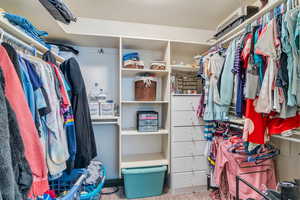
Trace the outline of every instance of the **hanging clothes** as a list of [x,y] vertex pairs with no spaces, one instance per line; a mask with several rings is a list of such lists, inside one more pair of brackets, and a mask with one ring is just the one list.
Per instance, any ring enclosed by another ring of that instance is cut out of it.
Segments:
[[5,87],[5,94],[8,100],[16,114],[18,124],[20,128],[20,131],[25,148],[25,156],[29,163],[33,176],[33,182],[29,196],[31,197],[34,196],[41,195],[49,189],[46,163],[42,146],[39,139],[38,132],[35,126],[34,122],[24,95],[22,87],[20,81],[13,65],[4,47],[0,46],[0,66],[3,71],[4,77],[6,82]]
[[10,140],[10,146],[12,159],[12,163],[14,175],[16,183],[18,186],[18,190],[21,194],[23,198],[23,199],[27,199],[27,197],[31,187],[33,179],[32,172],[30,168],[29,164],[25,157],[24,152],[24,145],[21,137],[20,132],[19,126],[17,121],[16,116],[7,99],[6,98],[6,103],[7,107],[9,124]]
[[45,147],[47,162],[48,169],[51,176],[59,176],[66,168],[66,162],[69,158],[68,146],[67,141],[67,137],[63,127],[63,117],[60,111],[60,101],[57,96],[56,88],[55,83],[55,74],[51,66],[47,63],[37,58],[31,56],[27,56],[27,58],[35,67],[36,72],[40,78],[43,83],[43,85],[48,96],[51,110],[51,112],[46,115],[41,117],[41,121],[43,129],[42,140]]
[[67,162],[67,168],[69,172],[74,168],[74,163],[77,150],[76,139],[76,134],[72,106],[70,101],[68,93],[69,87],[61,71],[57,66],[56,64],[56,60],[52,53],[48,50],[43,56],[43,60],[47,61],[54,71],[59,83],[60,101],[61,113],[63,114],[64,120],[64,128],[67,136],[68,144],[68,148],[70,157],[68,161]]
[[87,97],[85,85],[82,76],[79,65],[75,58],[70,58],[62,63],[60,67],[65,77],[71,88],[72,93],[71,98],[71,102],[74,113],[75,124],[77,147],[77,151],[75,159],[75,168],[83,168],[88,166],[91,160],[97,156],[97,151],[96,147],[94,134],[92,126]]
[[14,66],[19,78],[20,81],[21,79],[21,71],[18,60],[18,55],[16,51],[10,44],[3,42],[2,45],[6,50],[9,56],[11,61],[12,61],[13,65]]
[[236,39],[232,41],[228,48],[226,52],[226,56],[225,63],[224,65],[222,74],[220,78],[220,85],[221,83],[220,92],[220,105],[227,106],[227,107],[229,111],[229,106],[231,105],[232,101],[233,93],[234,81],[234,75],[231,70],[234,65],[235,55],[235,53],[237,50],[238,39]]
[[255,46],[255,52],[266,57],[267,57],[267,66],[263,81],[259,95],[257,100],[255,103],[255,108],[256,112],[260,113],[264,113],[269,114],[274,108],[278,112],[280,112],[280,107],[278,108],[277,104],[274,103],[278,97],[278,95],[275,97],[273,93],[274,86],[277,75],[278,70],[277,63],[279,56],[276,52],[280,52],[276,49],[280,46],[280,42],[274,34],[276,25],[274,18],[271,22],[266,25],[261,34]]
[[225,58],[217,53],[210,56],[207,67],[205,70],[205,76],[206,78],[209,82],[207,86],[208,93],[207,98],[207,102],[205,108],[203,119],[206,121],[221,120],[228,120],[228,110],[227,106],[224,106],[220,104],[220,96],[218,88],[218,81],[220,77],[221,71],[224,64]]

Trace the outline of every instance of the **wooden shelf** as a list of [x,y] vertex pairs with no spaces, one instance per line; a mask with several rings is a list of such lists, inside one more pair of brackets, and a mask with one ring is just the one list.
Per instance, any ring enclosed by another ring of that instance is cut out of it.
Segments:
[[190,72],[195,72],[199,71],[199,67],[196,68],[192,67],[188,67],[184,65],[172,65],[170,66],[171,70],[175,71]]
[[123,75],[126,76],[136,76],[141,73],[150,73],[154,74],[158,77],[161,77],[168,76],[169,72],[170,71],[164,70],[159,70],[143,69],[132,69],[122,68],[122,70],[121,70]]
[[121,168],[126,168],[145,167],[158,166],[163,165],[167,165],[169,164],[168,159],[162,154],[164,153],[150,153],[148,154],[139,154],[127,155],[123,155],[121,166]]
[[167,104],[170,102],[166,101],[122,101],[122,104]]
[[[17,38],[29,45],[33,46],[39,51],[42,53],[45,53],[49,49],[34,39],[29,36],[25,33],[13,25],[6,19],[2,16],[0,16],[0,27],[5,31]],[[56,53],[52,52],[58,62],[60,62],[60,63],[64,61],[64,57],[63,59],[62,57],[57,55]]]
[[116,120],[120,118],[119,116],[92,116],[91,119],[96,121],[97,120]]
[[123,136],[140,136],[155,135],[165,135],[169,134],[168,130],[166,129],[161,129],[157,132],[140,132],[136,130],[132,129],[128,129],[130,130],[122,130],[121,133]]
[[174,94],[176,93],[172,94],[174,96],[201,96],[201,94]]

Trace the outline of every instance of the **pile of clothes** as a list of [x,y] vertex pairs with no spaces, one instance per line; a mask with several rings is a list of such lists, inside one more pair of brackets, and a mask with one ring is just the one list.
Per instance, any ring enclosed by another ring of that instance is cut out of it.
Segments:
[[125,68],[142,69],[144,68],[144,62],[140,60],[140,57],[138,52],[131,52],[133,53],[128,53],[124,55],[123,56],[123,67]]
[[70,24],[71,21],[76,22],[77,20],[77,19],[73,14],[66,4],[62,1],[64,0],[39,0],[40,2],[48,11],[54,18],[55,19],[61,22],[66,24]]
[[18,28],[29,36],[43,45],[50,49],[50,45],[46,44],[46,43],[43,37],[49,36],[48,35],[48,33],[44,31],[39,30],[34,26],[33,26],[31,22],[25,18],[24,17],[13,14],[7,12],[3,12],[3,17],[5,18],[12,24]]

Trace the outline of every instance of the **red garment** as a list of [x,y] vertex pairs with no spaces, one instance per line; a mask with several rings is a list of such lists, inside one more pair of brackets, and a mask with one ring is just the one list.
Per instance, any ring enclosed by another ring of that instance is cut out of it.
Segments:
[[37,130],[27,103],[21,84],[14,67],[5,49],[0,45],[0,66],[3,72],[5,80],[5,94],[15,113],[20,129],[20,133],[23,140],[24,145],[25,149],[25,156],[27,160],[32,171],[33,177],[33,184],[30,192],[28,197],[31,197],[44,194],[49,188],[48,181],[48,171],[46,165],[46,161],[44,155],[43,148],[40,141]]
[[267,118],[262,115],[261,113],[257,113],[253,104],[255,100],[250,99],[246,99],[246,103],[245,120],[243,135],[244,142],[245,141],[246,141],[257,144],[264,144],[265,142],[265,137],[267,121]]
[[295,129],[300,127],[300,117],[298,114],[294,117],[289,118],[285,119],[277,118],[272,119],[269,121],[267,126],[269,135],[281,134],[281,133],[286,131]]
[[[248,163],[238,164],[242,162],[241,161],[246,159],[246,155],[230,153],[227,149],[233,144],[228,140],[220,143],[217,154],[215,171],[214,173],[215,177],[215,181],[218,186],[222,185],[222,182],[227,181],[223,178],[225,173],[227,177],[228,187],[228,191],[220,191],[226,194],[227,192],[232,196],[236,196],[236,176],[239,176],[257,188],[261,191],[267,188],[270,189],[276,189],[276,180],[274,164],[273,160],[270,159],[265,161],[263,165],[247,168],[243,168],[239,166],[254,166],[254,163]],[[259,199],[262,197],[256,193],[250,188],[244,184],[240,182],[240,199],[246,199],[250,198],[255,199]]]

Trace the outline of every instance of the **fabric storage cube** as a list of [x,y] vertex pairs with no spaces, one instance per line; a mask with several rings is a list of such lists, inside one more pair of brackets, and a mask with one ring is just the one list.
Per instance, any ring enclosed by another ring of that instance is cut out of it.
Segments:
[[158,131],[159,127],[159,119],[158,112],[152,111],[138,111],[137,114],[137,130],[141,132],[154,132]]
[[167,167],[165,166],[161,166],[157,167],[138,168],[126,169],[122,169],[122,173],[124,177],[125,192],[126,198],[132,199],[135,198],[142,198],[161,195],[163,191],[164,180],[166,171],[167,171]]

